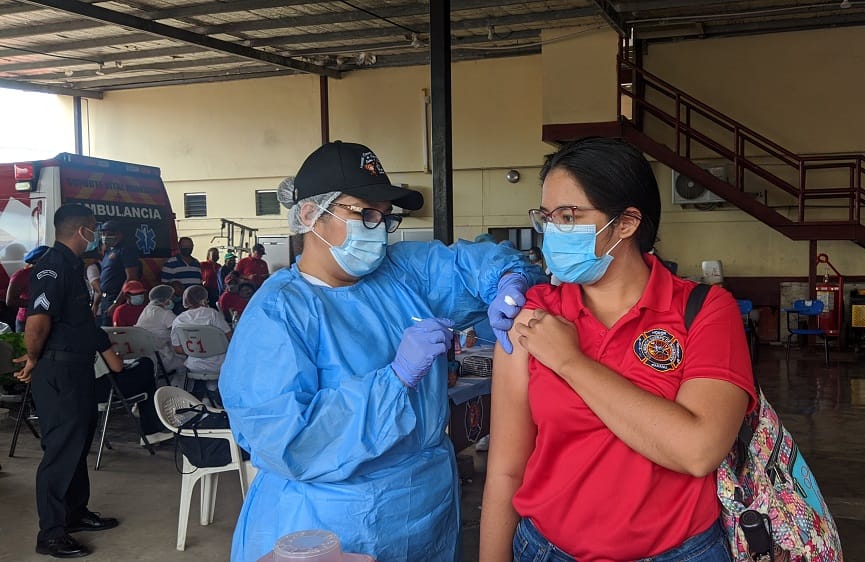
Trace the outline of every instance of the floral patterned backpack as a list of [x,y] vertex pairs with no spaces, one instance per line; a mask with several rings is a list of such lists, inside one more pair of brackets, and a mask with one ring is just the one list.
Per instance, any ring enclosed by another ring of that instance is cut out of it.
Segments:
[[[745,418],[734,446],[717,470],[717,492],[722,505],[721,522],[727,536],[734,562],[838,562],[844,560],[837,528],[813,476],[790,433],[782,424],[777,414],[757,385],[759,406]],[[755,545],[748,542],[739,518],[750,509],[763,521],[760,531],[766,532],[771,548],[767,554],[751,556]],[[709,285],[698,285],[689,296],[685,312],[685,326],[690,327],[709,290]]]

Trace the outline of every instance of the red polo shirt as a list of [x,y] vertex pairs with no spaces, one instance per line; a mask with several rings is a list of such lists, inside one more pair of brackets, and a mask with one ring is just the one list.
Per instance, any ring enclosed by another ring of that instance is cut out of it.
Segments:
[[[512,501],[519,515],[530,517],[544,536],[581,562],[633,560],[661,553],[707,529],[720,515],[714,473],[699,479],[663,468],[634,451],[614,435],[563,380],[531,357],[528,390],[531,415],[538,428],[535,446],[526,467],[523,482]],[[683,315],[687,298],[695,284],[672,275],[653,255],[645,256],[652,269],[649,282],[639,302],[609,330],[583,305],[580,285],[571,284],[534,286],[528,293],[526,309],[540,308],[566,318],[577,326],[582,352],[650,392],[674,401],[682,382],[698,377],[725,380],[746,390],[750,396],[749,411],[756,402],[748,349],[737,303],[727,291],[713,287],[689,331],[685,330]]]

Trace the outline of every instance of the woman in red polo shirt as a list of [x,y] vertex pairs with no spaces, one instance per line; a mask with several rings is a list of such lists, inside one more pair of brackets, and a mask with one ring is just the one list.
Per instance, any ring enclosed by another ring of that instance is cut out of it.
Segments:
[[544,235],[542,252],[552,273],[563,282],[560,286],[539,285],[532,288],[510,334],[515,349],[510,356],[497,347],[494,362],[491,440],[481,522],[481,561],[534,560],[624,561],[633,560],[712,562],[731,560],[719,522],[720,506],[716,493],[715,470],[731,447],[744,415],[756,402],[748,350],[736,302],[724,289],[713,287],[689,330],[685,329],[683,316],[686,300],[695,283],[675,277],[651,252],[657,233],[661,207],[657,184],[648,161],[633,147],[621,140],[592,138],[567,145],[548,158],[543,169],[542,208],[529,211],[534,227]]

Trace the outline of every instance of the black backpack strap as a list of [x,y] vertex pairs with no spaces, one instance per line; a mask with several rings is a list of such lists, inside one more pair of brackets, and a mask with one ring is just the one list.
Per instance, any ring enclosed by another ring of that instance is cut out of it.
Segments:
[[700,283],[689,294],[684,313],[684,322],[686,330],[689,330],[701,308],[711,287],[710,285]]

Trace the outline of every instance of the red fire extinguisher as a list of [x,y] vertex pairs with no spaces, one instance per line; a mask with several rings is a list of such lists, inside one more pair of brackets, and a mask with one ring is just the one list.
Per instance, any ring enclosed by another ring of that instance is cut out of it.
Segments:
[[[817,264],[818,268],[821,263],[826,265],[822,278],[816,285],[816,291],[817,299],[823,302],[824,307],[820,319],[820,326],[825,332],[827,336],[839,337],[842,329],[843,313],[843,292],[844,278],[836,268],[830,262],[827,254],[822,253],[817,255]],[[821,272],[817,270],[818,280]]]

